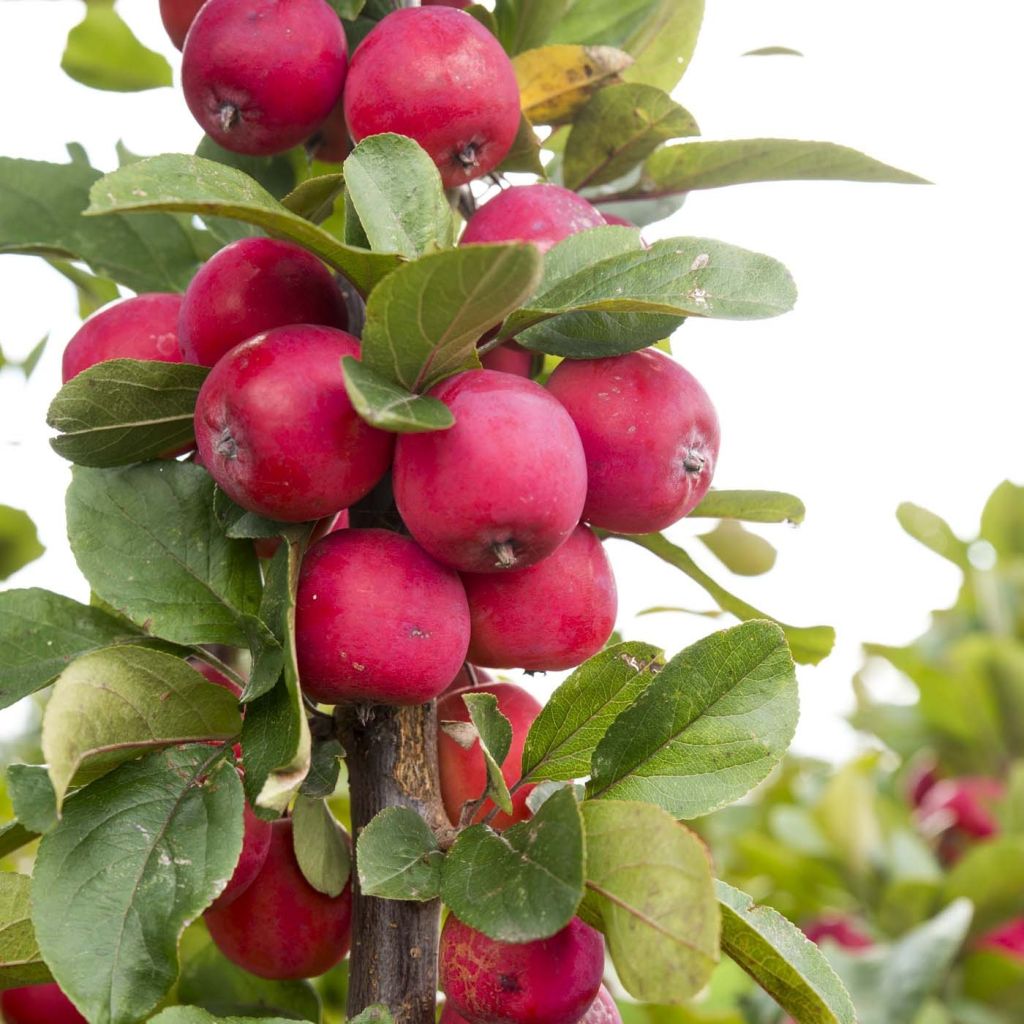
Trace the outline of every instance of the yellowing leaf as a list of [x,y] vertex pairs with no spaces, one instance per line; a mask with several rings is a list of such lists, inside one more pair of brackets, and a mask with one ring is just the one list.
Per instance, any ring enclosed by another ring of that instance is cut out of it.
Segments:
[[516,56],[513,63],[520,90],[522,111],[533,124],[559,124],[569,122],[600,87],[618,80],[618,75],[633,63],[634,58],[627,53],[614,47],[559,44],[528,50]]

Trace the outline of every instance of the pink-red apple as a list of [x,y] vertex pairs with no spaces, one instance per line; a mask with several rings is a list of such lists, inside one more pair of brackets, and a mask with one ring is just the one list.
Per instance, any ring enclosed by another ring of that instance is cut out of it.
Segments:
[[359,356],[359,341],[350,334],[331,328],[304,324],[277,328],[238,345],[216,363],[199,392],[195,416],[196,439],[204,466],[230,498],[248,510],[279,521],[296,522],[323,518],[351,505],[370,491],[389,468],[394,436],[368,426],[355,412],[345,388],[340,360],[346,355]]
[[612,633],[618,606],[614,577],[600,541],[591,530],[581,524],[558,550],[539,563],[521,571],[505,574],[463,574],[463,581],[469,602],[471,625],[469,656],[471,662],[493,668],[521,668],[533,671],[565,669],[576,666],[600,650]]
[[469,219],[459,244],[522,241],[534,243],[543,253],[569,236],[588,229],[607,225],[603,215],[585,199],[569,190],[555,184],[535,184],[507,188],[485,204]]
[[564,360],[553,372],[546,386],[568,411],[578,430],[587,456],[588,488],[583,518],[592,525],[626,533],[646,533],[662,530],[693,510],[709,489],[718,457],[720,437],[718,419],[710,400],[698,381],[670,357],[652,348],[619,356],[592,360]]
[[396,446],[393,479],[397,507],[412,536],[435,558],[462,571],[487,573],[527,567],[546,557],[562,545],[579,521],[586,493],[585,457],[577,431],[565,409],[537,383],[511,374],[488,370],[473,370],[450,377],[429,392],[453,412],[455,425],[444,431],[401,435]]
[[160,0],[159,6],[162,22],[173,44],[178,50],[182,50],[188,30],[204,0]]
[[341,95],[347,68],[347,44],[340,18],[325,0],[207,0],[196,16],[186,37],[182,61],[182,84],[188,107],[205,132],[226,149],[255,156],[281,152],[301,143],[324,121]]
[[122,300],[105,307],[94,314],[79,328],[64,350],[62,364],[62,382],[66,383],[82,371],[97,363],[120,358],[174,362],[182,362],[177,333],[182,295],[167,293],[145,293],[135,297]]
[[210,367],[236,345],[270,329],[294,324],[314,324],[346,329],[348,320],[345,302],[331,272],[317,257],[291,242],[256,237],[239,240],[218,251],[195,275],[182,300],[177,333],[184,361]]
[[816,944],[820,944],[824,940],[829,940],[848,950],[862,950],[874,946],[873,940],[857,926],[850,917],[840,914],[823,915],[808,922],[803,926],[803,930],[808,939]]
[[0,993],[0,1011],[6,1024],[89,1024],[55,983],[42,984],[8,989]]
[[[447,694],[439,701],[437,713],[440,722],[438,752],[442,800],[452,824],[458,824],[463,803],[480,798],[487,781],[485,764],[478,738],[467,749],[444,729],[443,722],[469,722],[469,711],[462,697],[463,693],[489,693],[497,698],[499,711],[509,720],[512,728],[512,743],[501,767],[506,784],[510,786],[521,778],[522,754],[529,728],[543,707],[533,696],[520,686],[508,682],[485,684]],[[510,815],[501,810],[492,820],[493,828],[502,829],[531,816],[525,802],[535,785],[522,786],[513,796],[513,811]],[[481,808],[475,820],[481,819],[493,809],[492,801],[487,801]]]
[[599,994],[604,966],[604,945],[600,934],[577,918],[550,938],[515,944],[494,940],[463,923],[451,913],[445,923],[440,940],[440,984],[453,1010],[474,1024],[577,1024]]
[[234,871],[224,889],[212,904],[210,909],[217,909],[226,907],[245,892],[248,887],[253,883],[267,859],[272,839],[272,823],[259,818],[246,802],[243,814],[244,826],[242,850]]
[[338,897],[331,897],[314,889],[304,877],[294,854],[291,818],[273,821],[270,846],[265,862],[251,885],[227,906],[210,908],[204,915],[211,936],[223,954],[242,968],[260,977],[277,980],[299,979],[318,976],[337,964],[347,953],[350,942],[352,898],[350,883]]
[[349,131],[356,143],[374,134],[395,133],[415,139],[438,166],[445,188],[455,188],[495,169],[508,153],[517,134],[521,117],[518,87],[511,61],[493,35],[477,20],[459,11],[441,8],[404,8],[390,13],[375,26],[355,51],[343,98]]
[[469,614],[465,593],[457,573],[435,561],[410,538],[381,529],[349,529],[329,535],[310,549],[301,568],[296,607],[296,642],[302,690],[317,701],[332,704],[347,701],[411,704],[425,703],[444,690],[465,660],[469,634]]

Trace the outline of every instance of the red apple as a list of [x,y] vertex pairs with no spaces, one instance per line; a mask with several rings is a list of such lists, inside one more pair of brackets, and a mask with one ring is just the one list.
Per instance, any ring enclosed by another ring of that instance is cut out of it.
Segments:
[[[437,711],[440,724],[438,751],[442,801],[453,825],[458,823],[463,804],[481,796],[487,783],[486,769],[478,738],[467,750],[443,728],[444,721],[469,722],[469,712],[462,693],[490,693],[498,699],[498,709],[509,721],[512,727],[512,742],[508,753],[502,764],[502,774],[507,785],[511,786],[521,778],[522,754],[529,728],[543,707],[527,690],[511,682],[486,684],[445,695],[439,702]],[[511,815],[501,811],[492,820],[493,828],[501,829],[531,816],[525,802],[535,785],[522,786],[513,796],[513,811]],[[479,820],[494,808],[492,802],[487,800],[474,820]]]
[[294,854],[291,819],[284,818],[273,822],[270,846],[265,862],[251,885],[227,906],[210,908],[204,915],[211,937],[226,957],[249,972],[268,979],[287,980],[318,976],[337,964],[349,952],[352,902],[351,883],[336,897],[331,897],[313,888],[304,877]]
[[324,121],[341,95],[347,68],[347,44],[340,18],[325,0],[207,0],[196,16],[186,38],[182,61],[182,84],[188,108],[207,134],[227,150],[254,155],[266,155],[284,151],[303,142]]
[[348,323],[346,304],[331,272],[318,258],[294,243],[255,236],[237,241],[218,251],[195,275],[182,300],[177,331],[184,361],[211,367],[236,345],[270,329],[296,324],[313,324],[345,329]]
[[440,983],[453,1010],[473,1024],[577,1024],[598,996],[604,968],[604,949],[602,935],[577,918],[550,938],[522,943],[508,943],[494,940],[466,925],[450,913],[445,923],[440,940]]
[[605,226],[606,221],[599,211],[576,193],[555,184],[536,184],[507,188],[481,207],[469,220],[459,244],[520,241],[531,242],[544,252],[571,235],[595,227]]
[[533,671],[564,669],[576,666],[602,649],[613,631],[617,608],[615,579],[600,541],[592,531],[581,524],[556,552],[534,566],[509,574],[462,574],[472,622],[469,655],[471,662],[494,668],[521,668]]
[[445,188],[453,188],[484,175],[499,165],[509,151],[517,135],[521,117],[518,86],[511,61],[494,36],[477,20],[459,11],[441,8],[404,8],[388,14],[366,36],[354,54],[344,94],[345,113],[351,136],[357,142],[373,135],[392,132],[412,138],[435,160]]
[[55,983],[42,984],[8,989],[0,993],[0,1011],[6,1024],[89,1024]]
[[457,573],[435,561],[410,538],[381,529],[349,529],[329,535],[310,549],[301,568],[296,606],[296,641],[302,690],[317,701],[333,705],[345,700],[419,705],[443,692],[465,660],[469,634],[469,616],[465,593]]
[[181,295],[169,293],[146,293],[110,304],[92,315],[77,331],[64,350],[62,365],[62,382],[66,383],[82,371],[97,363],[120,358],[162,361],[176,363],[182,361],[177,334]]
[[204,466],[230,498],[248,510],[279,521],[294,522],[318,519],[334,514],[366,495],[387,471],[393,450],[394,436],[369,426],[356,413],[346,392],[341,366],[342,356],[359,354],[359,340],[341,330],[304,324],[277,328],[236,346],[215,365],[200,390],[195,413],[196,438]]
[[703,498],[711,484],[718,455],[720,437],[718,419],[710,400],[698,381],[670,357],[652,348],[619,356],[592,360],[563,360],[552,373],[546,386],[568,411],[578,429],[587,457],[588,487],[583,518],[592,525],[626,533],[658,532],[688,514]]
[[456,424],[445,431],[401,435],[396,446],[393,479],[396,505],[412,536],[435,558],[462,571],[487,573],[521,569],[545,558],[565,542],[579,520],[586,492],[585,456],[575,426],[563,407],[535,382],[510,374],[488,370],[473,370],[450,377],[429,392],[450,407]]

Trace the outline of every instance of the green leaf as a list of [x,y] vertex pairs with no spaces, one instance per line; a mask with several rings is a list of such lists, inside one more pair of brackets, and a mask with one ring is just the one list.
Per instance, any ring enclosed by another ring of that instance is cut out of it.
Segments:
[[993,491],[982,512],[980,538],[992,544],[1002,561],[1008,561],[1024,555],[1024,487],[1015,485],[1009,481],[1004,481]]
[[188,742],[224,742],[239,735],[242,725],[237,702],[231,691],[212,683],[182,660],[161,652],[137,647],[122,646],[90,653],[76,660],[59,677],[43,715],[42,750],[47,761],[59,809],[70,784],[84,785],[120,764],[156,748]]
[[48,831],[57,823],[57,807],[55,793],[45,765],[11,764],[7,769],[7,781],[9,793],[16,818],[27,829],[40,834]]
[[[222,147],[209,136],[204,135],[194,155],[238,170],[252,178],[268,192],[276,198],[288,197],[297,186],[296,164],[296,150],[270,156],[255,156],[233,152]],[[284,198],[284,205],[301,215],[305,216]],[[304,155],[297,159],[305,160]]]
[[379,812],[359,834],[356,855],[360,892],[365,895],[391,899],[426,901],[436,898],[440,894],[442,865],[444,858],[433,833],[417,812],[405,807],[390,807]]
[[0,857],[6,857],[39,838],[39,834],[29,830],[16,821],[12,821],[0,827]]
[[699,135],[697,123],[689,113],[660,89],[635,82],[609,86],[599,91],[577,117],[568,138],[564,155],[563,174],[566,187],[576,190],[596,186],[617,180],[643,161],[662,143],[670,139]]
[[303,796],[328,798],[333,795],[337,787],[340,771],[340,764],[344,754],[343,747],[337,739],[330,737],[325,739],[313,738],[309,772],[303,782],[300,791]]
[[104,305],[121,297],[117,285],[111,280],[97,276],[81,269],[67,260],[47,259],[48,264],[75,286],[78,298],[78,314],[81,319],[86,319]]
[[507,785],[502,774],[502,765],[509,752],[512,740],[512,727],[508,719],[499,711],[497,698],[491,693],[465,693],[462,698],[468,710],[470,719],[478,734],[480,750],[485,761],[487,780],[485,794],[508,815],[512,813],[512,804]]
[[315,176],[302,182],[282,199],[282,204],[292,212],[316,224],[320,224],[329,218],[334,212],[339,200],[344,194],[345,178],[340,172]]
[[542,45],[553,31],[571,4],[572,0],[496,0],[495,11],[499,33],[499,39],[510,56]]
[[769,56],[776,55],[805,56],[802,52],[788,47],[773,45],[745,51],[741,56]]
[[753,139],[717,141],[705,140],[685,143],[657,150],[646,162],[640,183],[630,194],[631,198],[757,182],[801,180],[833,180],[925,184],[925,179],[885,164],[850,148],[830,143],[780,139]]
[[289,1021],[301,1019],[316,1021],[321,1020],[321,1005],[319,996],[309,981],[276,981],[259,978],[234,964],[223,955],[212,941],[207,940],[200,950],[189,956],[185,956],[177,989],[177,1000],[205,1010],[217,1017],[250,1015],[260,1018],[260,1024],[265,1024],[264,1018],[267,1013],[282,1015]]
[[784,633],[794,660],[801,664],[817,664],[831,652],[835,642],[835,630],[830,626],[796,627],[782,623],[731,594],[703,572],[683,549],[671,544],[662,534],[632,535],[609,534],[616,539],[628,541],[646,549],[683,572],[706,591],[722,609],[745,621],[753,619],[770,619],[778,623]]
[[93,365],[64,385],[52,402],[47,413],[47,424],[60,432],[61,436],[51,439],[51,445],[58,454],[79,465],[108,467],[131,464],[178,452],[194,443],[194,411],[198,392],[209,371],[208,367],[151,360],[115,359]]
[[344,163],[344,175],[347,191],[347,199],[355,210],[372,249],[377,252],[394,253],[413,259],[435,249],[451,247],[454,240],[454,220],[436,165],[424,150],[413,140],[404,136],[387,133],[370,137],[357,144]]
[[[680,318],[691,316],[741,320],[774,317],[791,309],[796,299],[795,287],[786,268],[773,258],[708,239],[678,238],[661,240],[645,250],[640,248],[603,259],[548,287],[547,279],[535,297],[509,317],[502,329],[501,337],[515,336],[524,347],[575,358],[596,358],[637,350],[665,336],[666,316]],[[591,343],[581,341],[569,350],[559,345],[552,327],[543,321],[582,313],[629,313],[658,314],[652,329],[638,336],[636,320],[630,322],[628,331],[612,319],[605,330],[593,330]],[[593,233],[615,230],[625,232],[632,229],[596,228]]]
[[41,556],[46,549],[39,541],[36,527],[29,515],[25,511],[6,505],[0,504],[0,580],[6,579],[23,567]]
[[755,576],[765,574],[773,568],[776,560],[776,549],[763,538],[744,529],[737,520],[723,520],[709,533],[698,535],[701,542],[734,574],[745,576]]
[[157,462],[120,469],[75,468],[67,499],[68,532],[75,559],[98,597],[159,636],[181,644],[218,643],[241,646],[247,642],[240,618],[257,612],[260,592],[259,567],[251,544],[224,537],[213,511],[213,481],[203,469],[188,463]]
[[424,391],[457,371],[480,367],[475,347],[482,336],[498,324],[532,294],[541,275],[541,257],[534,245],[476,245],[430,254],[393,272],[369,297],[362,341],[361,363],[378,374],[414,392]]
[[196,246],[196,235],[180,219],[162,214],[149,214],[131,219],[118,215],[98,219],[81,216],[89,203],[89,189],[102,175],[87,165],[73,163],[65,165],[0,157],[0,253],[36,254],[50,258],[81,259],[100,277],[110,278],[138,292],[184,290],[202,261]]
[[114,9],[114,0],[88,0],[83,20],[70,30],[60,66],[72,79],[93,88],[111,91],[132,92],[172,85],[171,67],[163,56],[145,47],[135,36]]
[[640,82],[671,92],[678,83],[689,66],[696,44],[704,12],[704,0],[657,0],[650,8],[644,20],[625,42],[625,49],[636,58],[635,63],[624,72],[623,77],[629,82]]
[[805,515],[805,505],[796,496],[781,492],[750,490],[723,490],[711,489],[697,507],[688,514],[690,518],[710,518],[733,519],[750,522],[773,523],[785,522],[795,524],[803,522]]
[[520,120],[520,125],[515,139],[510,149],[497,170],[501,173],[531,173],[545,178],[545,172],[541,157],[541,143],[535,132],[532,124],[524,113]]
[[398,433],[416,433],[447,429],[454,425],[454,417],[448,407],[438,399],[425,395],[416,395],[369,368],[353,356],[346,356],[341,360],[346,390],[355,410],[365,421],[378,428]]
[[294,852],[304,877],[314,889],[332,897],[338,897],[347,885],[351,867],[351,853],[348,835],[336,819],[324,799],[304,797],[299,795],[292,810]]
[[976,932],[984,931],[1024,913],[1024,836],[998,836],[990,841],[973,846],[953,867],[945,880],[945,897],[948,902],[962,897],[971,900],[975,909],[972,930]]
[[95,183],[90,192],[91,204],[87,212],[92,215],[141,211],[169,211],[237,219],[304,246],[343,274],[365,295],[398,264],[398,257],[370,252],[344,245],[327,232],[288,210],[260,185],[240,171],[194,156],[171,154],[146,159],[108,174]]
[[699,837],[654,806],[644,803],[612,801],[595,803],[587,801],[582,806],[587,848],[586,895],[580,915],[603,930],[619,980],[631,995],[644,1002],[677,1003],[693,995],[705,985],[717,961],[720,921],[707,850]]
[[52,980],[50,973],[40,954],[31,920],[30,899],[31,881],[29,877],[11,872],[2,872],[0,876],[0,990],[28,985],[45,983]]
[[793,736],[799,711],[794,664],[781,629],[771,622],[753,621],[710,635],[674,657],[628,709],[612,725],[594,752],[588,795],[597,798],[646,800],[663,808],[677,818],[696,818],[739,798],[764,779],[783,756]]
[[102,610],[44,590],[33,588],[0,592],[0,709],[8,706],[46,686],[61,673],[69,662],[82,654],[115,644],[149,642],[146,635]]
[[147,1016],[178,977],[177,944],[182,929],[208,906],[235,869],[242,845],[243,797],[237,771],[220,750],[197,745],[167,749],[119,767],[68,801],[60,824],[42,839],[36,861],[32,889],[33,920],[41,950],[59,985],[94,1024],[132,1024]]
[[351,21],[358,17],[366,4],[366,0],[328,0],[329,5],[338,13],[338,16],[346,20]]
[[956,536],[947,522],[936,514],[920,506],[905,501],[897,508],[897,518],[900,524],[909,535],[940,556],[952,562],[965,571],[969,570],[970,562],[967,553],[967,544]]
[[354,1017],[349,1018],[348,1024],[394,1024],[394,1020],[387,1006],[383,1004],[372,1004],[366,1008]]
[[[206,1010],[196,1006],[175,1006],[163,1010],[155,1016],[149,1019],[149,1024],[294,1024],[295,1017],[237,1016],[225,1017],[214,1016]],[[267,984],[248,975],[249,980],[256,982],[261,988]]]
[[584,838],[580,808],[571,789],[565,789],[551,796],[531,819],[509,827],[499,835],[484,825],[473,825],[461,832],[443,863],[441,895],[444,902],[460,920],[495,939],[508,942],[523,942],[549,937],[563,928],[573,918],[583,893],[584,869]]
[[744,969],[781,1007],[802,1024],[856,1024],[856,1014],[848,993],[819,949],[792,923],[772,908],[755,905],[748,895],[720,881],[715,881],[715,887],[722,914],[722,950]]
[[917,1024],[917,1015],[929,994],[947,980],[954,960],[965,938],[971,919],[971,905],[965,900],[958,900],[947,907],[936,917],[903,936],[896,942],[851,954],[833,946],[828,953],[829,959],[846,986],[856,1007],[858,1024]]
[[639,642],[625,642],[610,647],[584,662],[556,689],[531,726],[525,744],[522,757],[523,779],[571,780],[589,774],[592,753],[614,720],[633,703],[654,678],[662,653],[658,647]]
[[287,582],[269,588],[268,592],[273,596],[272,607],[262,606],[261,612],[280,641],[283,666],[282,676],[272,688],[247,704],[242,733],[242,744],[246,769],[245,780],[246,793],[259,814],[261,807],[275,814],[283,812],[308,775],[311,761],[311,737],[303,698],[300,690],[295,645],[295,596],[300,565],[305,545],[302,540],[288,539],[275,554],[268,577],[268,583],[286,572]]

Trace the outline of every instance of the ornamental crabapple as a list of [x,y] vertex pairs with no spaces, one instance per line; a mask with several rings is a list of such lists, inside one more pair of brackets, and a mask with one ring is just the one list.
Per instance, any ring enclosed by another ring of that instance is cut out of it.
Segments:
[[373,135],[392,132],[412,138],[428,153],[438,167],[445,188],[455,188],[494,170],[508,153],[516,137],[521,120],[519,90],[511,61],[494,36],[479,21],[457,10],[439,8],[402,8],[387,15],[368,33],[354,53],[344,93],[345,114],[351,136],[357,142]]
[[600,212],[586,200],[572,191],[553,184],[542,183],[507,188],[478,209],[469,220],[459,244],[524,241],[534,243],[543,253],[571,235],[591,228],[605,226],[607,222]]
[[266,330],[294,324],[311,324],[346,329],[348,321],[346,304],[331,272],[318,258],[294,243],[253,236],[229,244],[210,258],[196,274],[184,294],[179,315],[178,336],[184,361],[211,367],[234,346]]
[[720,436],[718,418],[709,397],[696,379],[667,355],[652,348],[619,356],[589,360],[563,360],[552,373],[546,386],[568,411],[578,429],[587,456],[588,488],[583,518],[592,525],[624,533],[639,534],[661,530],[685,516],[701,501],[711,484],[719,451]]
[[617,608],[615,579],[600,541],[591,529],[581,524],[558,550],[535,565],[511,574],[463,574],[462,578],[469,603],[471,626],[469,657],[471,662],[493,668],[521,668],[531,671],[566,669],[577,665],[602,649],[613,631]]
[[578,918],[573,918],[565,928],[548,938],[516,944],[495,940],[461,922],[453,913],[449,915],[442,930],[439,954],[440,985],[454,1011],[475,1024],[576,1024],[592,1004],[600,989],[604,967],[604,947],[601,935]]
[[341,95],[347,68],[347,43],[340,19],[325,0],[206,0],[186,36],[182,62],[182,83],[187,106],[206,133],[227,150],[253,155],[266,155],[284,151],[303,142],[324,121]]
[[532,377],[534,364],[534,353],[524,348],[513,341],[509,341],[487,352],[480,357],[483,368],[513,374],[527,378]]
[[172,43],[178,50],[182,50],[189,27],[205,0],[160,0],[159,5],[161,18],[164,26]]
[[469,636],[469,613],[464,590],[457,574],[434,560],[410,538],[383,529],[349,529],[328,535],[309,550],[301,568],[297,593],[295,634],[302,690],[316,701],[332,704],[351,701],[403,704],[421,704],[442,693],[465,660]]
[[216,906],[207,910],[204,916],[211,936],[222,953],[234,963],[258,977],[276,980],[292,980],[318,976],[337,964],[347,953],[350,942],[352,903],[351,883],[335,898],[315,890],[304,877],[295,856],[291,818],[282,818],[272,822],[270,847],[265,862],[251,885],[227,906]]
[[124,299],[100,309],[83,324],[67,344],[62,357],[62,383],[66,383],[84,370],[97,363],[118,358],[161,361],[175,363],[182,361],[177,334],[181,295],[169,293],[144,293],[132,298]]
[[433,557],[461,571],[486,573],[527,567],[550,555],[567,539],[579,520],[586,494],[585,458],[577,431],[565,409],[537,383],[514,375],[493,370],[471,370],[446,379],[428,393],[451,408],[456,423],[448,430],[399,436],[393,470],[395,502],[410,533]]
[[346,508],[369,492],[389,469],[394,436],[369,426],[355,412],[345,388],[340,359],[346,355],[359,356],[359,341],[345,332],[327,327],[304,324],[277,328],[238,345],[217,362],[199,391],[195,415],[196,438],[203,465],[230,498],[248,510],[278,521],[297,522],[322,518]]
[[259,818],[246,801],[243,814],[244,827],[242,849],[236,866],[224,889],[211,905],[210,909],[219,909],[227,906],[244,893],[247,888],[253,883],[266,861],[270,847],[272,834],[272,823]]
[[56,983],[43,984],[7,989],[0,994],[0,1012],[6,1024],[88,1024],[86,1018],[82,1016]]
[[[487,683],[447,694],[438,702],[438,721],[467,722],[471,719],[462,693],[490,693],[497,699],[499,712],[509,720],[512,730],[512,741],[507,755],[502,763],[502,774],[507,785],[511,786],[521,778],[522,755],[528,730],[543,707],[530,693],[515,683]],[[478,738],[467,749],[447,732],[441,724],[438,734],[438,755],[441,795],[448,816],[454,825],[458,823],[463,804],[481,797],[487,781],[486,768]],[[502,829],[531,816],[525,802],[535,785],[523,785],[512,797],[513,809],[511,815],[501,810],[490,822],[495,829]],[[489,800],[482,805],[475,820],[479,820],[493,809],[493,803]]]

